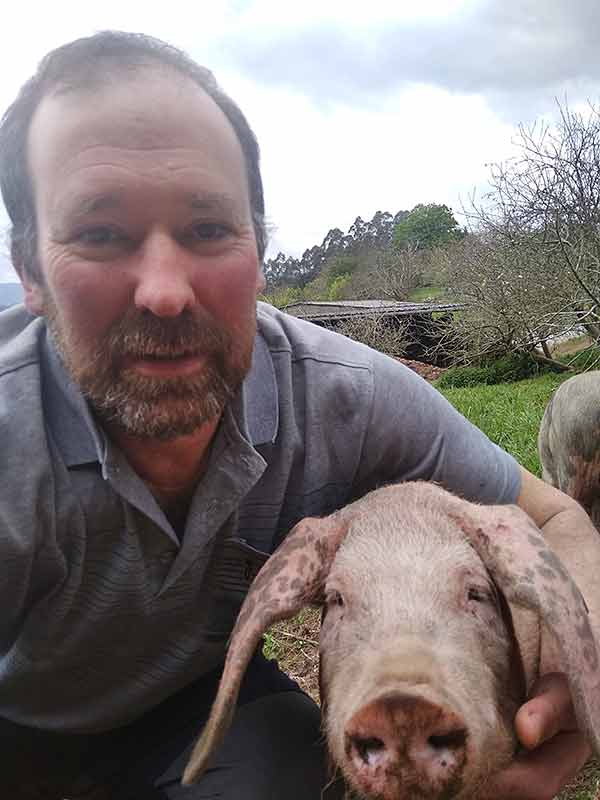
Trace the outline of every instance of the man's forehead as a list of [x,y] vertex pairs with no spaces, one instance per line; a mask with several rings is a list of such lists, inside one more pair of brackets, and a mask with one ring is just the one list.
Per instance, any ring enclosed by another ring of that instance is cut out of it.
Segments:
[[224,144],[239,150],[241,146],[232,125],[215,101],[192,79],[169,68],[149,68],[126,74],[113,82],[103,82],[87,89],[57,90],[46,95],[41,101],[33,116],[29,134],[29,149],[47,149],[49,142],[55,145],[62,141],[67,147],[72,139],[92,147],[94,143],[144,150],[196,143],[202,140],[209,142],[210,137],[217,138]]
[[[172,69],[169,74],[153,72],[153,83],[144,83],[144,74],[134,75],[121,86],[86,97],[70,93],[49,96],[42,101],[34,116],[30,132],[28,155],[34,185],[41,178],[54,187],[55,200],[66,193],[78,195],[78,201],[90,211],[106,208],[122,201],[118,176],[111,166],[149,177],[163,171],[162,179],[168,184],[179,182],[178,203],[185,191],[190,196],[185,201],[194,208],[218,207],[224,209],[233,205],[232,198],[227,196],[228,186],[235,197],[243,184],[243,195],[247,192],[246,166],[242,147],[230,122],[214,101],[188,77],[172,75]],[[98,178],[90,196],[86,196],[90,167]],[[209,185],[198,184],[194,172],[209,175]]]

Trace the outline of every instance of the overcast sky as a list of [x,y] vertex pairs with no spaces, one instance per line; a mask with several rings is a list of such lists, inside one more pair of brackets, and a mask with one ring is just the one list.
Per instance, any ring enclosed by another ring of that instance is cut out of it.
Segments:
[[[509,157],[515,125],[553,114],[555,97],[568,98],[570,106],[600,97],[600,2],[596,0],[461,0],[303,0],[302,4],[278,0],[236,0],[154,3],[149,0],[104,0],[96,5],[58,0],[48,3],[20,0],[3,16],[1,30],[0,110],[6,108],[45,52],[69,40],[107,28],[142,31],[170,41],[213,70],[222,85],[243,108],[261,144],[268,217],[274,229],[269,256],[280,250],[294,255],[319,242],[331,227],[348,228],[358,214],[367,220],[378,210],[394,212],[422,203],[446,203],[458,212],[475,187],[484,188],[489,164]],[[6,258],[0,254],[0,280],[15,280]],[[0,207],[0,222],[6,226],[6,214]]]

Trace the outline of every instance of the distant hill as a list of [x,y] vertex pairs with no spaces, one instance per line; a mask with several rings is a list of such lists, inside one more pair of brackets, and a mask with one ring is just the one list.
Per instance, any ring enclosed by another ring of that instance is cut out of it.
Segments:
[[23,290],[21,284],[17,283],[0,283],[0,308],[5,308],[23,301]]

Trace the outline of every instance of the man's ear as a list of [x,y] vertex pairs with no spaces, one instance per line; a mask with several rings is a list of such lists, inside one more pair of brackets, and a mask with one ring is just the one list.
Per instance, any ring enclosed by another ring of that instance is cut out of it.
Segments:
[[24,303],[29,313],[35,316],[43,316],[43,303],[42,290],[38,283],[30,282],[26,283],[22,282],[25,290]]
[[28,311],[35,316],[43,316],[44,302],[44,295],[43,286],[39,278],[34,277],[31,270],[28,269],[25,264],[28,259],[21,243],[13,240],[11,244],[11,258],[13,266],[18,275],[24,290],[24,303]]
[[24,290],[24,302],[25,306],[30,313],[35,316],[43,316],[44,310],[44,295],[43,288],[39,282],[30,276],[21,263],[19,266],[14,265]]
[[265,278],[262,263],[259,268],[257,276],[256,289],[256,294],[259,295],[263,293],[266,287],[266,282]]

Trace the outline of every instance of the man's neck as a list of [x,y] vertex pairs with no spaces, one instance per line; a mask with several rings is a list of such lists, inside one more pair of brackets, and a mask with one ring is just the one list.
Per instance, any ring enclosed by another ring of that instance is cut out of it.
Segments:
[[108,432],[111,438],[121,449],[132,467],[156,494],[162,494],[175,497],[180,493],[185,494],[195,485],[203,474],[213,438],[219,423],[219,418],[215,418],[190,435],[183,436],[167,441],[151,439],[142,439],[109,427]]

